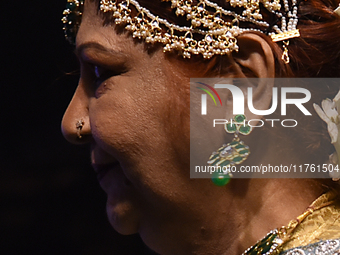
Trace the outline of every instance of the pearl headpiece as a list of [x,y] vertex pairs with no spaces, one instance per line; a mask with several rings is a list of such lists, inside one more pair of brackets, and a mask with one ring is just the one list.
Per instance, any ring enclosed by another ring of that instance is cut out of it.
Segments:
[[[171,7],[177,16],[183,16],[187,21],[187,25],[180,25],[172,23],[166,19],[155,15],[149,10],[141,6],[137,0],[111,1],[113,0],[100,0],[100,10],[104,13],[110,13],[114,22],[118,25],[124,26],[127,30],[131,32],[133,37],[142,39],[147,43],[159,43],[164,45],[163,52],[173,51],[177,51],[185,58],[189,58],[193,55],[200,55],[208,59],[215,55],[224,55],[238,50],[237,40],[236,37],[246,31],[257,31],[269,35],[274,42],[285,41],[284,48],[286,52],[287,39],[301,36],[297,28],[298,18],[297,14],[298,8],[297,0],[282,0],[283,7],[279,0],[226,0],[230,7],[227,9],[223,8],[217,4],[208,0],[161,0],[164,2],[171,2]],[[63,21],[65,25],[64,30],[68,31],[67,26],[71,26],[75,32],[75,27],[79,22],[70,18],[74,11],[81,5],[83,1],[77,0],[68,0],[68,5],[73,5],[77,7],[72,10],[70,8],[65,10]],[[66,37],[70,39],[71,36],[66,31]],[[287,55],[284,61],[289,62],[288,53]],[[77,10],[79,15],[82,12]]]
[[84,0],[67,0],[67,3],[66,8],[63,12],[64,17],[63,15],[62,21],[64,25],[63,29],[64,31],[65,37],[71,44],[75,44],[75,40],[81,21],[82,14],[84,2]]

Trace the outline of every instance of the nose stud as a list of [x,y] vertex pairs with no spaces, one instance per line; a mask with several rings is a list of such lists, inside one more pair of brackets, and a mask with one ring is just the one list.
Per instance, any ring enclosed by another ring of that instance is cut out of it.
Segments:
[[81,133],[80,133],[84,125],[85,124],[83,120],[78,120],[76,124],[77,134],[78,139],[81,139],[82,137]]

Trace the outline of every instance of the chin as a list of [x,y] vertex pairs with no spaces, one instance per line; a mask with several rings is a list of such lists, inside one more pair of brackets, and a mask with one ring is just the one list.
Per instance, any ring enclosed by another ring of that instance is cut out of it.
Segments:
[[136,210],[129,202],[124,202],[116,204],[115,205],[111,204],[109,198],[106,207],[108,219],[113,228],[119,233],[123,235],[129,235],[138,233],[139,220],[137,215]]

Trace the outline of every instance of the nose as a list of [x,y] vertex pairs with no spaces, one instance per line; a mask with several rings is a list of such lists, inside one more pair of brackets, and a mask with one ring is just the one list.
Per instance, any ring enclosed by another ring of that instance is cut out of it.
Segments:
[[82,85],[82,82],[80,81],[73,97],[63,117],[61,127],[63,135],[70,143],[79,144],[83,144],[88,142],[91,138],[91,131],[88,106],[90,97]]

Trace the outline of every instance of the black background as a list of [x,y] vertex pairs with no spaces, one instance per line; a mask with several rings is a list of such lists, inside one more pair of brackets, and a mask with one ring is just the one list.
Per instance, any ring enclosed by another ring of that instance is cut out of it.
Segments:
[[78,70],[78,64],[71,47],[64,38],[61,20],[66,1],[27,0],[13,1],[0,0],[0,28],[1,34],[0,53],[1,67],[0,72],[1,100],[0,127],[1,135],[0,168],[1,172],[0,185],[0,254],[96,254],[100,255],[109,254],[121,255],[130,254],[151,254],[138,236],[123,237],[116,233],[108,223],[105,210],[106,198],[97,181],[95,174],[90,165],[89,150],[86,146],[76,146],[67,143],[62,136],[59,123],[77,85],[78,76],[67,74]]

